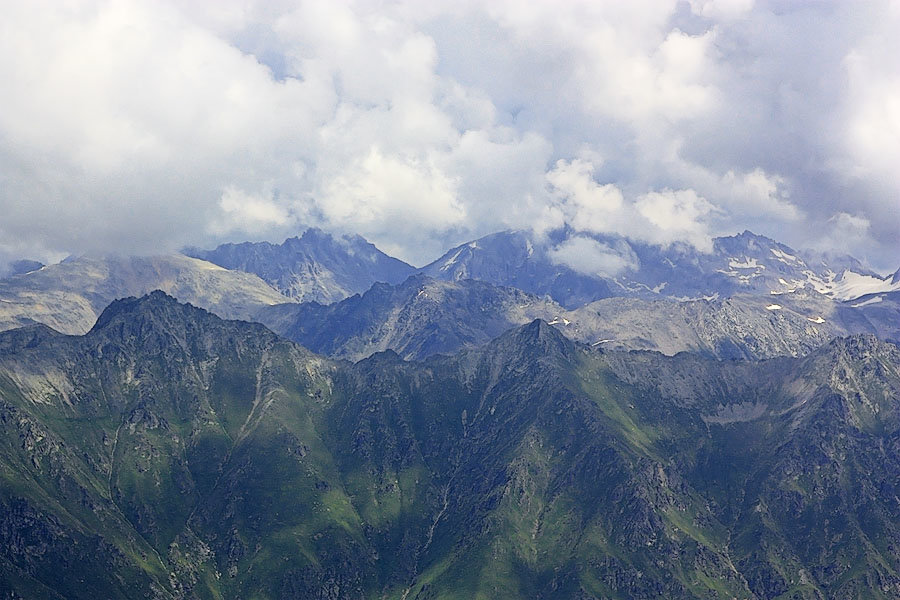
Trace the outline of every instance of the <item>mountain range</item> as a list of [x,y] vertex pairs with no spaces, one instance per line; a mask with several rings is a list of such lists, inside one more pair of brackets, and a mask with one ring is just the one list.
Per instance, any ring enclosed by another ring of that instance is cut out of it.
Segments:
[[900,292],[892,292],[841,303],[809,289],[779,296],[742,294],[723,299],[676,300],[612,297],[568,311],[548,298],[475,280],[441,281],[419,274],[396,286],[377,284],[365,293],[326,306],[317,303],[281,304],[261,308],[253,317],[273,331],[316,352],[336,358],[359,360],[379,351],[392,350],[407,359],[423,359],[437,353],[447,354],[484,343],[510,328],[541,317],[571,339],[615,350],[655,350],[671,355],[684,351],[722,359],[752,359],[803,355],[837,337],[860,333],[876,334],[886,340],[900,340]]
[[543,235],[505,231],[461,245],[421,270],[391,258],[358,236],[333,236],[314,229],[281,244],[245,243],[152,257],[79,256],[51,265],[21,261],[0,284],[0,387],[0,599],[57,598],[448,600],[459,598],[616,599],[888,599],[900,596],[900,273],[882,278],[855,259],[802,252],[749,232],[713,240],[709,253],[678,245],[662,247],[562,230]]
[[900,369],[900,349],[869,335],[837,339],[801,358],[724,362],[691,354],[608,351],[571,341],[540,319],[511,330],[485,345],[423,362],[406,362],[390,350],[353,364],[319,357],[254,323],[227,321],[158,293],[112,302],[85,336],[63,336],[39,324],[0,334],[0,589],[7,597],[80,598],[573,598],[896,598],[900,593]]
[[254,273],[283,294],[296,301],[316,301],[322,303],[330,303],[367,290],[376,282],[399,283],[415,271],[414,267],[387,255],[358,235],[333,236],[316,228],[309,228],[299,237],[289,238],[279,245],[266,242],[231,244],[225,244],[209,251],[194,249],[184,250],[187,255],[208,261],[228,269]]
[[[542,238],[525,231],[499,232],[451,249],[442,257],[423,268],[423,272],[435,278],[449,280],[474,279],[518,288],[537,295],[547,295],[570,310],[599,299],[622,296],[649,298],[665,297],[676,300],[729,297],[735,294],[788,294],[800,289],[811,289],[836,300],[851,300],[867,294],[900,290],[900,276],[882,278],[852,257],[828,257],[809,252],[802,253],[768,238],[746,231],[738,235],[712,239],[712,251],[704,252],[685,244],[673,244],[666,247],[636,242],[613,236],[586,236],[561,229]],[[622,269],[611,275],[603,260],[591,261],[592,252],[604,251],[599,257],[613,257]],[[562,250],[572,247],[577,255],[577,261]]]
[[[542,239],[528,232],[500,232],[460,246],[417,273],[462,287],[435,305],[436,283],[430,284],[429,309],[401,312],[412,285],[404,282],[416,269],[385,254],[359,236],[337,237],[312,228],[302,235],[275,246],[266,242],[227,244],[210,251],[186,250],[200,259],[178,254],[153,257],[76,257],[46,268],[29,262],[25,272],[0,280],[0,330],[39,321],[66,333],[86,333],[104,307],[114,299],[160,289],[224,317],[260,320],[279,332],[329,355],[358,359],[378,350],[391,348],[408,357],[422,357],[487,341],[508,327],[538,316],[563,325],[568,336],[583,342],[611,344],[620,349],[655,349],[665,352],[694,351],[721,358],[799,355],[836,336],[872,331],[886,339],[897,339],[897,295],[900,291],[900,272],[884,279],[851,257],[825,259],[750,233],[714,239],[711,253],[676,245],[664,248],[608,237],[591,242],[630,256],[630,267],[614,277],[600,271],[584,274],[559,262],[557,251],[579,236],[563,230]],[[359,295],[367,298],[325,310],[322,306]],[[406,318],[407,328],[392,330],[391,318]],[[300,331],[318,331],[319,342]],[[429,328],[417,328],[427,312]],[[397,286],[390,294],[376,283]],[[299,302],[316,302],[319,306],[290,306]],[[471,279],[494,287],[472,287]],[[260,310],[279,303],[284,307]]]
[[93,326],[102,310],[115,299],[142,295],[158,289],[173,294],[182,300],[210,310],[225,318],[248,319],[262,306],[290,301],[256,276],[245,272],[228,270],[208,262],[177,254],[147,257],[91,256],[74,257],[59,263],[41,267],[0,280],[0,330],[36,323],[42,323],[66,334],[83,334]]

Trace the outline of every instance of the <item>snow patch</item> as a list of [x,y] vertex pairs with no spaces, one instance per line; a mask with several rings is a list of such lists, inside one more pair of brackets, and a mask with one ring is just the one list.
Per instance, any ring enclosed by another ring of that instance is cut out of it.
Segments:
[[825,323],[825,319],[820,316],[817,316],[814,318],[807,317],[807,320],[813,323],[815,323],[820,324]]
[[779,250],[775,248],[771,248],[770,250],[775,257],[781,262],[786,264],[795,263],[801,263],[804,262],[800,260],[795,256]]
[[832,286],[831,293],[832,297],[837,300],[844,301],[852,300],[868,294],[875,294],[900,290],[900,282],[893,283],[888,279],[882,279],[872,276],[859,274],[848,270],[845,270],[840,279],[834,282]]
[[569,325],[570,321],[567,319],[559,317],[555,317],[555,318],[547,324],[552,325],[553,325],[561,323],[565,325]]
[[729,262],[729,267],[733,269],[765,269],[764,265],[759,264],[756,258],[749,258],[743,256],[744,262],[742,262],[737,259],[732,257]]
[[604,339],[600,340],[597,340],[599,341],[593,343],[592,346],[596,346],[601,344],[610,342],[615,341],[612,339]]
[[448,270],[453,264],[455,264],[458,258],[462,252],[462,249],[458,249],[456,253],[441,266],[439,270],[444,271]]
[[781,305],[775,304],[771,304],[767,306],[766,307],[767,310],[781,310],[783,307]]

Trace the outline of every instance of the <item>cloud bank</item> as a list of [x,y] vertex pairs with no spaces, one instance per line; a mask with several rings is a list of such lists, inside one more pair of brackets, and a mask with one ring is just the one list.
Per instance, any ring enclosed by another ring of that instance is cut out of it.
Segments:
[[[617,232],[631,239],[664,245],[679,241],[707,249],[712,236],[750,229],[796,246],[854,253],[882,270],[895,270],[900,238],[900,3],[782,3],[746,0],[599,2],[345,2],[232,1],[191,3],[83,0],[64,2],[3,3],[0,14],[0,259],[26,256],[49,260],[71,253],[102,251],[152,252],[239,239],[281,239],[310,225],[360,233],[399,257],[421,265],[453,244],[503,228],[532,228],[539,233],[566,223],[578,233]],[[583,247],[583,236],[559,252],[591,254],[611,272],[629,267],[629,257],[612,248]]]

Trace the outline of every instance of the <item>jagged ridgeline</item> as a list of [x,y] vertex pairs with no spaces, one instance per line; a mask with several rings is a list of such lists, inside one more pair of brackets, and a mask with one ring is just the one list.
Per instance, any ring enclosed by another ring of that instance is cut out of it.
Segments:
[[512,330],[482,347],[419,363],[382,352],[354,365],[321,358],[255,324],[228,321],[158,293],[113,303],[86,336],[65,336],[39,325],[0,334],[0,596],[10,598],[240,598],[398,599],[503,598],[900,598],[900,353],[895,345],[866,336],[835,340],[805,358],[719,362],[688,355],[605,352],[569,341],[541,320]]

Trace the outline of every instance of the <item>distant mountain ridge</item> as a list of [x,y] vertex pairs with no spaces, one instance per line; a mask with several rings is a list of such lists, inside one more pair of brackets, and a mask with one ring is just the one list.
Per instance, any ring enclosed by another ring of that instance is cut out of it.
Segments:
[[682,351],[723,359],[752,359],[804,355],[837,337],[868,332],[888,340],[900,340],[900,292],[879,295],[856,302],[839,302],[809,289],[779,296],[742,294],[722,299],[677,301],[667,298],[614,297],[597,301],[569,311],[547,298],[470,279],[448,282],[419,274],[396,286],[378,283],[367,292],[326,306],[315,303],[286,304],[263,307],[254,317],[278,333],[320,354],[357,361],[379,351],[392,350],[407,359],[423,359],[438,353],[448,354],[485,342],[510,328],[540,317],[557,328],[568,338],[607,349],[628,350],[655,350],[671,355]]
[[418,274],[395,286],[378,283],[364,293],[329,305],[314,303],[286,304],[264,307],[253,316],[277,333],[318,353],[337,358],[359,360],[377,352],[392,350],[408,359],[422,359],[439,353],[450,354],[463,348],[483,344],[515,326],[522,325],[540,317],[549,320],[563,310],[554,302],[531,295],[514,288],[500,287],[476,280],[442,281]]
[[224,244],[212,250],[186,249],[185,254],[208,261],[228,269],[253,273],[293,300],[326,303],[341,300],[355,293],[362,293],[377,282],[400,283],[415,270],[411,265],[387,255],[359,235],[334,236],[317,228],[309,228],[301,236],[289,238],[279,245],[266,242],[247,242],[235,244]]
[[[800,289],[812,289],[839,300],[850,300],[869,293],[900,290],[900,282],[883,279],[852,257],[825,258],[809,253],[803,254],[773,240],[747,231],[737,235],[713,239],[713,252],[705,253],[685,244],[674,244],[668,247],[640,243],[613,236],[586,236],[561,229],[540,240],[527,231],[498,232],[452,249],[421,270],[429,276],[450,281],[469,278],[516,287],[530,293],[549,296],[566,308],[573,309],[593,301],[609,297],[630,296],[649,299],[662,296],[675,299],[724,298],[740,293],[785,294]],[[585,273],[583,264],[574,269],[554,253],[575,237],[580,237],[599,244],[606,251],[622,256],[627,266],[621,272],[611,275],[600,271]]]
[[[870,272],[853,257],[828,258],[800,252],[751,232],[715,239],[711,254],[678,244],[665,248],[608,236],[589,239],[564,229],[539,240],[529,232],[499,232],[455,248],[420,270],[390,257],[359,236],[336,236],[311,228],[302,235],[279,244],[259,243],[226,244],[212,251],[192,251],[220,263],[175,254],[162,257],[74,257],[55,265],[21,264],[24,273],[0,279],[0,330],[40,321],[65,333],[87,332],[104,306],[113,299],[160,289],[228,318],[252,319],[263,306],[310,300],[325,305],[368,291],[376,282],[399,286],[415,272],[446,282],[480,281],[502,288],[515,288],[534,298],[522,302],[529,305],[545,304],[540,315],[551,321],[561,314],[610,297],[631,299],[610,313],[608,302],[601,312],[618,315],[606,329],[587,312],[564,317],[580,332],[569,337],[592,343],[609,338],[623,347],[653,348],[665,351],[692,350],[719,356],[771,356],[773,352],[792,354],[830,337],[885,327],[879,334],[888,339],[896,337],[891,321],[900,287],[900,271],[887,279]],[[487,315],[483,309],[466,313],[485,330],[463,323],[451,326],[449,314],[435,321],[434,306],[419,315],[434,326],[433,335],[449,335],[445,340],[427,342],[408,320],[403,333],[384,329],[355,350],[343,349],[357,358],[380,347],[399,348],[409,357],[459,348],[450,341],[456,336],[463,345],[482,342],[499,333],[498,325],[520,325],[526,313],[502,303],[489,305],[504,314]],[[626,265],[614,275],[585,271],[591,265],[590,244],[622,256]],[[758,305],[793,306],[820,297],[830,302],[793,312],[761,313]],[[710,315],[745,305],[729,318],[744,315],[754,322],[747,335],[740,334],[742,326]],[[289,307],[259,314],[276,329],[285,333],[285,320],[295,309]],[[588,244],[586,257],[558,252],[573,240]],[[826,314],[851,316],[864,312],[874,318],[844,325]],[[650,328],[669,329],[674,343],[664,343],[659,334],[639,336],[635,333]],[[450,297],[470,304],[477,295],[463,300],[463,295],[474,293],[471,287],[451,293]],[[779,314],[826,320],[823,324],[792,317],[779,325]],[[623,332],[621,317],[629,311],[633,332]],[[303,325],[325,336],[331,324]],[[499,302],[499,292],[482,290],[482,299]],[[724,302],[733,297],[735,302],[714,305],[712,312],[697,302]],[[676,316],[678,333],[660,315]],[[761,335],[771,342],[757,347],[746,340],[759,340]],[[395,307],[407,301],[391,291]],[[309,318],[332,313],[319,307]],[[689,302],[675,310],[669,301]],[[841,309],[830,301],[851,302]],[[316,347],[329,354],[337,348]],[[705,318],[689,323],[689,315]],[[563,263],[575,261],[578,269]]]
[[177,254],[147,257],[96,256],[73,257],[59,263],[0,280],[0,331],[39,322],[66,334],[83,334],[92,328],[100,312],[116,298],[141,295],[159,289],[177,296],[181,300],[208,309],[225,318],[248,319],[262,306],[283,303],[289,300],[254,275],[222,268],[209,262]]

